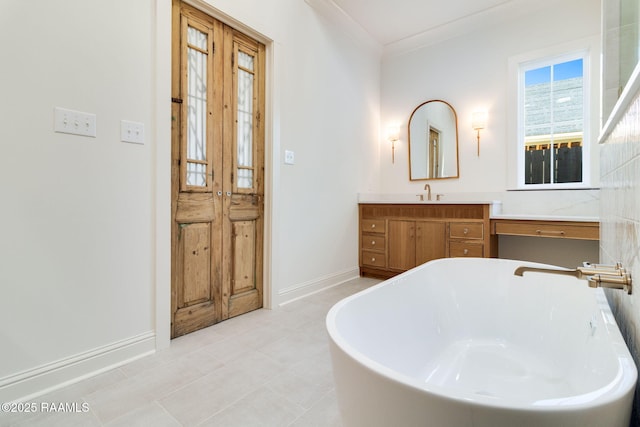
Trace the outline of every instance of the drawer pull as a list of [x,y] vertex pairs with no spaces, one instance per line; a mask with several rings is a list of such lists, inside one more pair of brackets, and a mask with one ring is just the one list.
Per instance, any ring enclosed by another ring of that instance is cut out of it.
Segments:
[[372,229],[376,227],[376,224],[372,224],[371,227]]
[[463,230],[463,234],[466,235],[467,235],[469,231],[468,228],[465,227]]
[[374,246],[376,243],[375,239],[374,241],[371,241],[371,245]]
[[468,255],[469,251],[469,250],[465,248],[463,251],[464,256],[465,255]]
[[541,235],[557,235],[564,236],[565,234],[565,232],[561,230],[560,231],[552,230],[542,230],[538,229],[537,231],[536,229],[536,234]]
[[374,256],[372,259],[371,257],[371,262],[375,262],[376,260],[376,259]]

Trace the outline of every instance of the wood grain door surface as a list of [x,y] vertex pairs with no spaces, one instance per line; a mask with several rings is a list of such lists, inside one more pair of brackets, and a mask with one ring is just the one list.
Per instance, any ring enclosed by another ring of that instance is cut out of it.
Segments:
[[262,275],[264,192],[264,46],[200,11],[179,1],[173,1],[172,85],[172,337],[177,337],[262,306]]

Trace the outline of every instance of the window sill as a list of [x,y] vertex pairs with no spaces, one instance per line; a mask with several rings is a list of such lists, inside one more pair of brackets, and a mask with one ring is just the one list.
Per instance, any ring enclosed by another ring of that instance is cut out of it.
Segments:
[[583,186],[577,187],[553,187],[536,185],[531,187],[521,188],[509,188],[505,191],[566,191],[572,191],[593,190],[600,190],[600,187]]

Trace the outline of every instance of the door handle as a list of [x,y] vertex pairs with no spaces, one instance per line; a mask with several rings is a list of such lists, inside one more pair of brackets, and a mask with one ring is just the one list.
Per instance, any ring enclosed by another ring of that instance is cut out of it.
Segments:
[[224,192],[220,191],[217,191],[217,196],[222,196],[222,193]]
[[227,191],[226,194],[229,198],[232,194],[232,192]]

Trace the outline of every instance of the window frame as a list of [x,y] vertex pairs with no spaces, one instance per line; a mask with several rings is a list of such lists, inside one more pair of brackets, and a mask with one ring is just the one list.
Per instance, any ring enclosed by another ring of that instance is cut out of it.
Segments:
[[[508,71],[509,89],[508,131],[507,158],[508,190],[548,190],[589,189],[598,183],[597,140],[600,124],[598,117],[600,99],[598,73],[600,44],[596,36],[515,56],[509,58]],[[524,73],[528,70],[576,59],[583,59],[583,143],[582,166],[582,182],[535,184],[525,184],[524,161]]]
[[[590,172],[588,168],[590,161],[591,136],[588,127],[590,120],[589,107],[590,103],[589,96],[590,77],[589,72],[589,56],[586,50],[574,52],[537,59],[520,63],[518,67],[518,133],[517,137],[518,163],[518,179],[517,184],[519,189],[561,189],[584,188],[589,186],[589,180]],[[583,94],[582,113],[583,126],[582,131],[582,178],[581,182],[559,183],[525,184],[524,162],[525,142],[524,108],[525,96],[525,74],[529,71],[548,66],[552,66],[579,59],[583,60],[582,89]]]

